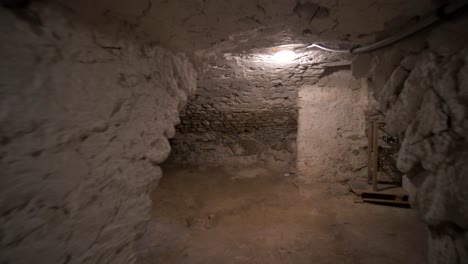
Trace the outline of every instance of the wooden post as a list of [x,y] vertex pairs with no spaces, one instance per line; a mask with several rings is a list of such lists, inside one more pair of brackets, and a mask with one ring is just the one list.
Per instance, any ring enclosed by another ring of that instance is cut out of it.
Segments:
[[373,122],[373,130],[372,137],[373,141],[372,145],[373,149],[373,174],[372,172],[373,179],[372,177],[373,190],[376,191],[378,190],[377,182],[378,180],[378,134],[379,126],[377,122]]
[[373,161],[372,157],[373,147],[372,145],[373,141],[373,123],[374,122],[370,121],[366,124],[368,124],[367,132],[368,140],[368,171],[367,169],[368,177],[367,181],[369,185],[370,184],[372,183],[372,173]]

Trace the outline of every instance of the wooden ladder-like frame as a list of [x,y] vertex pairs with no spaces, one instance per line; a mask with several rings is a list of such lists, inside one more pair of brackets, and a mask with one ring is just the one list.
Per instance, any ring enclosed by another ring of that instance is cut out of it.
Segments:
[[378,138],[379,140],[379,128],[385,124],[383,123],[374,121],[370,121],[368,124],[368,180],[368,184],[372,184],[373,191],[378,191],[378,185],[379,151]]

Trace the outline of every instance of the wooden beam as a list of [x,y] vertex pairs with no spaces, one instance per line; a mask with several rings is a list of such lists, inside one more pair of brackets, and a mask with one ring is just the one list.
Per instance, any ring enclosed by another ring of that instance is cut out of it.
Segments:
[[373,124],[373,135],[372,133],[373,141],[372,145],[373,153],[373,175],[372,180],[373,190],[376,191],[378,190],[377,182],[378,180],[378,136],[379,126],[376,121]]
[[373,139],[372,141],[373,135],[373,123],[374,122],[370,121],[366,123],[368,124],[367,125],[368,147],[368,157],[367,180],[368,184],[371,184],[372,182],[372,168],[373,164],[372,159],[372,153],[373,149],[372,145]]

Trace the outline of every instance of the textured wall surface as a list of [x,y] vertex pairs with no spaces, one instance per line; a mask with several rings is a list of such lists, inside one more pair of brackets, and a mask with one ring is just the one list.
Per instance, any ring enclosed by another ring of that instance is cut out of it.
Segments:
[[418,187],[416,202],[429,229],[430,263],[466,263],[468,256],[468,136],[468,39],[465,33],[468,23],[468,19],[459,18],[445,22],[428,32],[391,47],[375,53],[371,56],[367,55],[358,56],[353,64],[356,77],[366,77],[382,110],[386,114],[387,128],[392,133],[403,138],[402,146],[397,163],[398,168]]
[[306,182],[328,182],[333,183],[346,181],[364,174],[367,166],[367,138],[365,134],[365,113],[368,107],[368,94],[366,86],[362,86],[360,81],[353,79],[350,70],[339,70],[322,78],[316,83],[312,85],[302,85],[299,91],[299,109],[297,145],[297,167],[300,178]]
[[[262,161],[289,166],[295,159],[294,144],[297,109],[293,104],[299,87],[304,84],[334,88],[342,84],[327,83],[328,68],[339,66],[344,60],[316,55],[288,68],[266,66],[251,56],[257,48],[289,43],[331,40],[335,43],[366,43],[372,41],[382,30],[400,26],[440,1],[369,0],[349,1],[275,1],[109,0],[55,1],[71,7],[82,20],[105,27],[102,31],[80,25],[72,14],[62,17],[59,11],[38,6],[25,10],[0,10],[0,206],[0,262],[21,263],[134,263],[134,242],[143,233],[150,205],[147,193],[162,175],[158,165],[170,154],[168,139],[175,134],[174,126],[179,120],[177,114],[196,87],[196,72],[184,56],[172,54],[134,36],[134,32],[147,33],[153,42],[175,50],[211,49],[203,53],[218,56],[200,80],[200,92],[183,113],[183,122],[174,141],[176,159],[193,162],[211,161],[240,163]],[[421,37],[368,56],[358,56],[353,64],[355,76],[367,78],[393,133],[405,139],[398,165],[419,188],[418,204],[431,232],[432,263],[463,263],[467,258],[467,144],[467,60],[466,21],[451,21]],[[325,133],[335,131],[334,150],[351,152],[352,156],[338,160],[347,166],[333,168],[339,179],[347,179],[346,172],[355,169],[361,156],[358,129],[345,122],[344,133],[338,132],[339,125],[328,123],[321,128]],[[357,110],[348,105],[366,88],[361,88],[320,94],[337,98],[348,107],[336,106],[340,113],[348,109],[354,115]],[[320,122],[326,118],[311,110]],[[7,1],[21,5],[28,1],[14,1]],[[330,106],[317,104],[325,110]]]
[[239,165],[261,162],[279,169],[293,171],[295,167],[297,123],[297,95],[300,85],[306,83],[315,83],[326,71],[327,67],[337,67],[342,64],[349,64],[349,58],[340,56],[328,55],[319,52],[320,56],[314,54],[309,58],[286,64],[269,64],[265,62],[260,63],[254,58],[232,57],[222,61],[218,60],[204,75],[198,83],[197,93],[181,114],[181,124],[177,126],[176,136],[170,141],[174,149],[169,160],[180,163],[206,163]]
[[110,16],[116,16],[140,25],[137,29],[150,35],[152,40],[157,40],[166,48],[181,50],[198,50],[216,46],[223,48],[241,46],[248,49],[253,47],[279,45],[287,43],[308,43],[312,41],[347,41],[360,44],[367,43],[374,41],[377,34],[394,26],[401,26],[413,18],[435,8],[436,3],[446,1],[434,0],[355,0],[351,1],[323,0],[300,0],[296,1],[288,0],[231,0],[217,1],[195,0],[82,0],[78,1],[58,0],[64,4],[71,6],[83,16],[91,20],[100,20],[104,12]]
[[113,34],[102,35],[92,29],[75,24],[50,8],[34,7],[14,13],[7,9],[0,8],[1,60],[0,81],[0,262],[20,264],[41,263],[129,263],[135,262],[134,243],[143,233],[150,209],[150,200],[147,194],[151,187],[161,176],[161,170],[158,166],[169,154],[170,148],[167,138],[174,135],[174,126],[179,120],[177,111],[183,107],[187,95],[193,92],[196,86],[196,72],[184,56],[175,56],[155,46],[137,42],[127,24],[113,21]]
[[[181,114],[181,124],[177,126],[177,135],[171,142],[174,150],[171,157],[173,161],[187,163],[199,163],[244,164],[261,161],[267,162],[271,165],[287,166],[289,164],[294,164],[296,135],[297,126],[296,122],[297,114],[296,104],[297,92],[295,87],[284,85],[280,78],[281,74],[271,76],[267,72],[266,76],[261,76],[246,78],[213,79],[209,78],[199,81],[196,96],[187,106]],[[274,78],[278,78],[276,85],[272,82]]]

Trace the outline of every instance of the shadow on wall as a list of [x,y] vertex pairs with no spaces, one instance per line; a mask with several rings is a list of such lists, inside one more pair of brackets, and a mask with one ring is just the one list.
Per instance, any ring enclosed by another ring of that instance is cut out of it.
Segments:
[[[297,126],[297,86],[289,80],[289,83],[277,78],[287,78],[287,74],[279,74],[275,72],[264,72],[260,69],[255,69],[251,75],[242,77],[220,77],[216,69],[211,69],[198,83],[197,94],[187,105],[181,113],[181,122],[177,127],[176,135],[171,141],[173,151],[169,160],[174,163],[199,164],[210,163],[214,165],[247,165],[253,163],[260,163],[280,169],[286,172],[294,170]],[[233,75],[242,68],[238,65],[228,71]],[[292,69],[286,69],[287,73]]]
[[202,133],[180,133],[178,128],[175,138],[170,140],[173,150],[167,162],[187,164],[203,164],[240,166],[258,163],[273,167],[285,171],[293,171],[295,163],[295,133],[283,139],[281,133],[274,138],[270,138],[263,141],[265,136],[257,133],[252,133],[226,134],[217,132],[209,131]]

